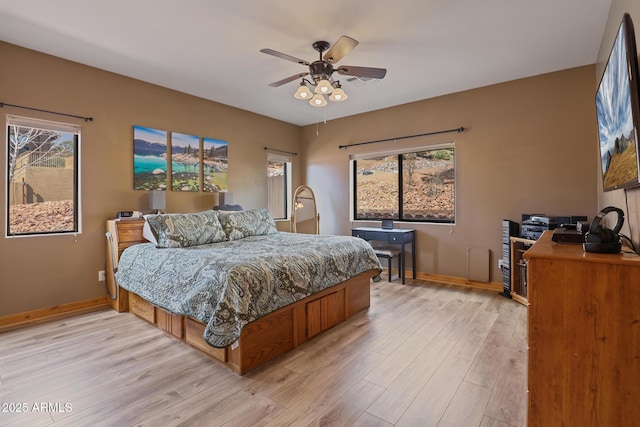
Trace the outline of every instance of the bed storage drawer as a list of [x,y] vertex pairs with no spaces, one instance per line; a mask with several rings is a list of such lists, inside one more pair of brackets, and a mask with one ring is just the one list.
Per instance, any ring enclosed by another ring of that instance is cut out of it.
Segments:
[[155,310],[155,306],[137,295],[129,292],[129,311],[146,320],[151,323],[156,324]]
[[156,307],[155,309],[156,321],[157,326],[162,330],[169,333],[174,336],[178,338],[182,339],[184,335],[183,316],[175,314],[160,308]]
[[344,299],[344,289],[339,290],[307,303],[305,308],[306,316],[306,337],[310,338],[328,329],[345,320]]
[[189,318],[185,318],[185,334],[184,338],[186,342],[213,357],[223,362],[227,362],[227,348],[217,348],[213,347],[206,342],[203,337],[204,331],[204,325]]
[[370,282],[368,277],[353,282],[353,284],[347,289],[345,289],[346,295],[346,318],[349,318],[359,312],[370,306]]
[[238,341],[228,347],[228,364],[237,372],[246,372],[296,347],[294,339],[294,311],[293,306],[287,306],[245,326]]

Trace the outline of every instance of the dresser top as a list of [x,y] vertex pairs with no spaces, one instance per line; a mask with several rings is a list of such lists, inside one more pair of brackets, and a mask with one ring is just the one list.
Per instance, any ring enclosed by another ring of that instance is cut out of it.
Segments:
[[537,258],[552,259],[558,259],[580,261],[601,263],[622,264],[628,264],[640,266],[640,256],[636,254],[623,252],[618,254],[604,254],[584,252],[582,244],[557,243],[552,241],[553,231],[549,230],[544,232],[540,238],[524,253],[524,258],[531,259]]

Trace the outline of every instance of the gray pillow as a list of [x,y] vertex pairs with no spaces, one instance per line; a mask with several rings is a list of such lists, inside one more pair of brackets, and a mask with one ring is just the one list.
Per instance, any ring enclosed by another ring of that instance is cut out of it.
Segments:
[[176,214],[166,214],[148,215],[146,218],[157,241],[156,246],[160,248],[181,248],[219,242],[226,240],[226,235],[218,218],[219,213],[216,211],[209,210],[204,212]]
[[219,211],[220,222],[228,240],[237,240],[248,236],[265,235],[277,233],[276,225],[274,220],[270,213],[267,209],[253,209],[249,210],[235,212],[229,211]]

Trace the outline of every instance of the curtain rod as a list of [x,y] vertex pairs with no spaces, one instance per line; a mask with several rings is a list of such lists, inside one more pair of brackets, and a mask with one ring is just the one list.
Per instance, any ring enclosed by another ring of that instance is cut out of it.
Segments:
[[349,147],[384,142],[391,141],[395,141],[403,139],[415,138],[418,137],[438,134],[454,132],[462,132],[466,129],[463,126],[458,128],[431,132],[406,136],[391,138],[377,140],[344,145],[338,145],[339,149],[345,149]]
[[22,106],[6,103],[0,102],[0,108],[6,106],[23,109],[47,113],[58,115],[75,118],[82,119],[86,122],[94,121],[92,117],[86,117],[75,115],[63,113],[56,112],[42,109],[35,108]]
[[266,147],[265,145],[264,150],[274,151],[289,154],[293,155],[297,155],[299,153],[295,152],[292,152],[278,149]]

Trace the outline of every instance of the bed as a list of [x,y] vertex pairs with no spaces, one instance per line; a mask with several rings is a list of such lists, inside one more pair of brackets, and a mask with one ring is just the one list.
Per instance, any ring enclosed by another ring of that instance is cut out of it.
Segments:
[[237,372],[242,374],[305,342],[321,332],[334,326],[369,306],[370,279],[381,272],[380,264],[369,244],[361,239],[348,236],[308,235],[278,232],[274,221],[265,208],[238,212],[224,212],[210,211],[188,214],[149,215],[145,221],[111,221],[107,227],[112,239],[109,249],[114,255],[112,262],[115,270],[113,287],[117,294],[112,306],[120,311],[129,311],[205,352]]

